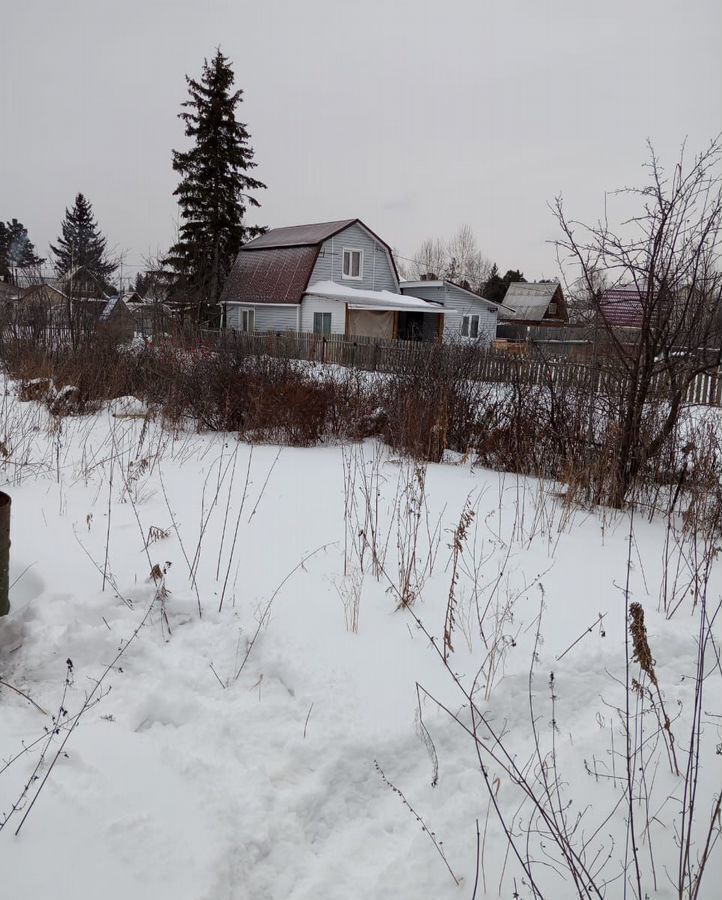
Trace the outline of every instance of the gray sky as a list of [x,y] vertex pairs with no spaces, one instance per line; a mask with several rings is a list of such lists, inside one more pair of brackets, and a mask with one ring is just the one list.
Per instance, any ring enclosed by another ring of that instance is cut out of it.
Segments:
[[237,83],[246,92],[239,116],[248,125],[259,166],[254,174],[268,185],[256,221],[272,226],[358,216],[406,257],[426,236],[447,236],[463,223],[471,224],[483,252],[503,269],[520,267],[528,278],[551,277],[557,273],[554,250],[546,242],[558,235],[547,204],[560,191],[576,216],[591,219],[602,212],[604,190],[640,181],[648,137],[665,160],[674,160],[683,139],[696,151],[722,128],[722,4],[717,0],[611,0],[596,4],[573,0],[83,0],[0,0],[0,219],[22,219],[42,256],[58,233],[64,210],[79,190],[86,194],[111,245],[128,250],[126,273],[134,273],[145,254],[166,249],[173,239],[176,217],[171,151],[184,143],[178,108],[186,95],[184,74],[199,75],[203,59],[218,45],[233,62]]

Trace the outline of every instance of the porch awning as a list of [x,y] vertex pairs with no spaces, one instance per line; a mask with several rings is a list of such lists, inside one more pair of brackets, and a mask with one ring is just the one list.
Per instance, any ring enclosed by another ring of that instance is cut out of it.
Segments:
[[428,301],[387,291],[379,291],[356,289],[329,281],[313,283],[304,294],[345,302],[352,309],[361,310],[421,312],[431,314],[442,315],[447,311],[438,304]]

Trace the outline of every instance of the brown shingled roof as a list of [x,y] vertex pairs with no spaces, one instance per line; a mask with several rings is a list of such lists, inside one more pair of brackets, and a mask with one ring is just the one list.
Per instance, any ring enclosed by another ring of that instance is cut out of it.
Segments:
[[310,246],[315,246],[360,220],[356,219],[347,219],[328,222],[276,228],[265,233],[251,241],[243,247],[243,251],[285,247]]
[[251,252],[245,248],[240,251],[224,285],[221,302],[233,301],[244,303],[300,303],[307,285],[319,251],[319,245],[258,249]]

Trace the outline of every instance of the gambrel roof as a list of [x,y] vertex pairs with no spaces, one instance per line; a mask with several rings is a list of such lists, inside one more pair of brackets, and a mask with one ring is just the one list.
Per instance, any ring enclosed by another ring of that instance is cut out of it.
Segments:
[[242,247],[225,282],[221,297],[221,302],[284,304],[297,304],[301,303],[323,243],[352,225],[359,224],[388,251],[391,264],[395,268],[395,263],[389,246],[357,218],[328,222],[285,227],[273,229],[251,241]]

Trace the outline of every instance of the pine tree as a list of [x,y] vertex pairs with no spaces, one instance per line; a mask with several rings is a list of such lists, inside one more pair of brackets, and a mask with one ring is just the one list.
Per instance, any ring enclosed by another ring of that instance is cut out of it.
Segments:
[[110,277],[118,266],[108,258],[105,238],[102,234],[94,217],[91,203],[82,194],[78,192],[72,209],[66,209],[61,228],[62,233],[55,246],[51,245],[51,250],[55,258],[55,269],[61,277],[81,267],[90,278],[106,286]]
[[186,76],[190,98],[182,104],[184,111],[178,114],[185,124],[185,135],[193,140],[193,146],[187,151],[173,151],[173,168],[182,176],[175,192],[181,211],[180,237],[170,251],[167,261],[191,295],[201,319],[204,305],[217,305],[224,280],[240,247],[250,238],[262,233],[264,229],[244,224],[248,206],[259,207],[259,202],[247,192],[266,187],[246,173],[256,166],[246,125],[236,120],[236,108],[242,100],[243,90],[232,90],[234,75],[228,60],[219,49],[211,61],[205,60],[200,81]]

